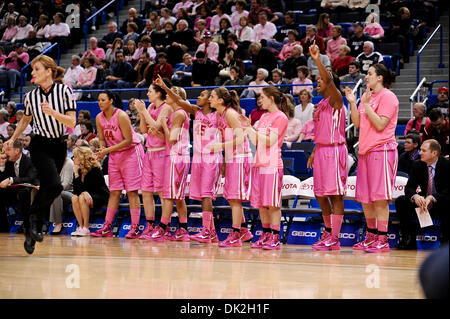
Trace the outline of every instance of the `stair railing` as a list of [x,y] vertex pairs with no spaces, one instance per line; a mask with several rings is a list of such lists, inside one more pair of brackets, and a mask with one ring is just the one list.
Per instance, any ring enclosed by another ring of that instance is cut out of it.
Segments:
[[439,24],[435,30],[433,32],[419,51],[417,55],[417,74],[416,81],[417,85],[419,85],[420,77],[420,58],[423,51],[427,46],[435,35],[436,35],[437,31],[440,31],[440,61],[437,67],[441,69],[445,67],[443,63],[443,28],[441,24]]
[[425,103],[425,101],[421,99],[425,96],[426,93],[421,89],[426,87],[424,85],[426,82],[426,77],[424,77],[420,82],[409,99],[410,101],[410,118],[414,117],[413,116],[413,109],[414,105],[416,102],[420,102]]

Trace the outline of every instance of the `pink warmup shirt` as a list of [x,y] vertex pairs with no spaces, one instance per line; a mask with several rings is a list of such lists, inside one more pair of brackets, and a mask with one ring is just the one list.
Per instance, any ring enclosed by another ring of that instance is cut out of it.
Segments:
[[174,144],[170,144],[167,136],[166,139],[166,155],[175,156],[185,155],[189,156],[189,125],[190,119],[188,114],[182,109],[179,109],[173,112],[172,112],[168,120],[167,125],[170,131],[173,125],[173,119],[176,113],[179,112],[183,113],[185,115],[185,119],[179,132],[178,133],[177,140]]
[[[206,115],[200,110],[196,112],[193,127],[194,153],[193,157],[197,158],[204,157],[211,153],[211,149],[207,150],[207,146],[212,146],[213,143],[220,142],[220,135],[219,131],[217,127],[217,116],[216,112],[212,112]],[[218,156],[216,155],[213,154],[213,156]]]
[[[145,146],[149,148],[154,148],[165,147],[165,141],[160,138],[155,136],[151,134],[148,134],[146,144]],[[148,107],[148,111],[153,120],[157,121],[159,115],[161,111],[165,105],[165,102],[163,102],[158,109],[154,103],[153,103]]]
[[[379,93],[372,93],[369,103],[373,109],[379,116],[383,116],[389,118],[389,121],[385,128],[381,131],[376,130],[370,121],[364,110],[365,108],[363,103],[361,102],[358,108],[358,112],[360,113],[360,124],[359,147],[359,154],[364,155],[365,154],[375,147],[388,143],[396,143],[395,134],[398,116],[399,106],[399,102],[395,94],[387,88],[383,88]],[[364,93],[361,99],[363,101],[366,93]]]
[[274,167],[283,168],[283,163],[281,157],[281,149],[286,133],[289,121],[286,115],[281,110],[277,110],[271,113],[267,112],[263,114],[258,123],[257,132],[268,137],[273,130],[278,136],[278,141],[269,148],[266,144],[258,141],[257,146],[255,162],[254,167]]
[[313,119],[314,123],[314,140],[316,144],[327,145],[338,144],[342,144],[346,142],[345,135],[345,129],[346,121],[345,112],[343,108],[339,110],[335,110],[329,103],[330,97],[321,100],[317,106]]
[[[223,143],[234,140],[235,138],[233,130],[226,120],[226,112],[238,112],[230,107],[227,107],[221,116],[219,112],[217,112],[217,123],[219,130],[221,134],[222,140]],[[241,144],[233,147],[233,151],[232,154],[229,154],[226,148],[225,153],[226,159],[228,160],[238,155],[246,155],[251,154],[248,138],[248,136],[244,134],[244,142]]]

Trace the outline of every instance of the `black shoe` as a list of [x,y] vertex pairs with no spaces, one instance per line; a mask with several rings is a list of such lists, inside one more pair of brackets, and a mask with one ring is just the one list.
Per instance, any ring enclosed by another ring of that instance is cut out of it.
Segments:
[[35,241],[31,236],[30,231],[27,229],[24,230],[25,235],[25,239],[24,246],[25,251],[29,254],[33,254],[33,253],[35,249]]
[[400,239],[399,243],[395,248],[399,249],[400,250],[417,250],[417,246],[415,238],[415,237],[412,237],[412,236],[405,239]]
[[42,226],[41,226],[39,222],[33,221],[31,221],[31,227],[30,232],[31,236],[34,240],[38,242],[42,242],[43,240]]

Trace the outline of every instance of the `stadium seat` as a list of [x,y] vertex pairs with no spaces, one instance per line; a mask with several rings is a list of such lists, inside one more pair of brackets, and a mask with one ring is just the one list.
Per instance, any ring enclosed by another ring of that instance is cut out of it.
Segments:
[[342,34],[343,37],[346,38],[348,34],[349,29],[352,28],[352,23],[350,22],[339,22],[341,23],[337,23],[336,25],[340,25],[342,28],[343,29]]
[[[397,58],[393,59],[393,57],[389,55],[383,55],[383,64],[389,69],[393,71],[398,75],[400,71],[399,64],[399,59]],[[395,63],[394,61],[395,59]]]
[[301,11],[299,10],[306,12],[311,8],[311,1],[309,0],[294,0],[293,3],[293,9],[297,11]]
[[315,143],[311,142],[302,142],[300,143],[292,143],[291,148],[291,150],[302,150],[306,152],[310,155],[313,149],[314,149]]
[[341,12],[338,17],[338,22],[346,22],[359,21],[360,19],[360,13],[356,11],[357,12]]
[[312,176],[312,170],[307,168],[307,155],[305,151],[301,150],[284,150],[286,151],[282,151],[282,158],[288,157],[289,158],[294,158],[294,175],[299,178],[306,178]]
[[283,162],[283,166],[284,170],[283,174],[286,175],[294,175],[294,158],[289,157],[286,157],[282,158]]
[[398,136],[399,136],[403,137],[404,136],[404,132],[406,128],[406,125],[397,125],[395,132],[395,135]]
[[317,14],[305,14],[298,16],[298,23],[301,24],[308,24],[306,25],[312,24],[316,24],[318,19]]

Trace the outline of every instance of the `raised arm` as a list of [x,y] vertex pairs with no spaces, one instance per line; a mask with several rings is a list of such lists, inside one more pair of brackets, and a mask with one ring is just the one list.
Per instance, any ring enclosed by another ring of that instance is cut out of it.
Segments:
[[156,84],[165,90],[165,91],[175,102],[175,103],[188,113],[193,114],[195,115],[196,113],[200,108],[196,105],[192,105],[189,101],[185,100],[171,90],[167,86],[164,82],[160,75],[158,75],[157,79],[153,82]]

